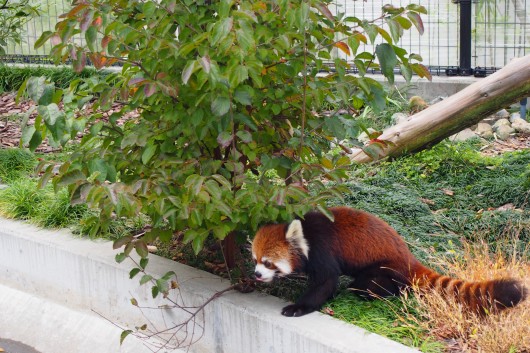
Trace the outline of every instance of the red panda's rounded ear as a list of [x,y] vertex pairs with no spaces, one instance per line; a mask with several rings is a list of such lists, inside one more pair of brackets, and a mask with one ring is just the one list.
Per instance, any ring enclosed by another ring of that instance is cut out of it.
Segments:
[[302,225],[300,220],[296,219],[291,222],[288,227],[286,234],[286,239],[290,241],[291,240],[299,239],[304,237]]
[[287,241],[294,247],[300,250],[302,254],[308,257],[309,253],[309,247],[307,241],[304,236],[303,229],[301,221],[297,219],[297,220],[292,221],[289,225],[285,235]]

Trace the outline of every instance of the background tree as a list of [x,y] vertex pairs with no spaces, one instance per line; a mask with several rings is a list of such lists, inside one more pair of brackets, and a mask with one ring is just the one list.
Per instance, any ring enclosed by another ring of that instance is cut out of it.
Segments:
[[36,16],[38,13],[37,7],[30,4],[29,0],[2,0],[0,3],[0,23],[2,24],[0,27],[0,55],[6,55],[5,47],[10,43],[19,44],[23,41],[22,40],[23,27],[32,16]]
[[[347,156],[330,152],[330,143],[358,135],[354,115],[367,104],[380,111],[386,105],[386,92],[381,84],[364,75],[369,68],[380,69],[392,84],[396,67],[408,80],[414,72],[428,77],[427,69],[416,61],[422,58],[395,45],[403,33],[414,25],[421,33],[423,29],[420,13],[426,13],[422,6],[410,5],[405,8],[385,6],[380,17],[371,21],[330,13],[328,1],[316,0],[281,1],[265,0],[237,2],[230,0],[212,2],[184,0],[141,1],[89,0],[76,3],[56,26],[56,31],[43,33],[36,46],[50,40],[54,45],[51,55],[57,63],[70,60],[76,70],[82,70],[88,58],[98,69],[120,62],[122,70],[103,79],[75,80],[67,91],[58,90],[43,78],[32,78],[23,89],[39,104],[36,125],[26,127],[22,142],[34,150],[46,136],[53,143],[63,145],[79,134],[84,135],[69,159],[54,175],[54,166],[42,163],[42,185],[51,179],[56,187],[68,186],[74,203],[84,202],[100,210],[100,216],[93,219],[93,232],[106,227],[112,217],[130,217],[142,212],[150,217],[153,228],[141,238],[126,237],[116,242],[115,247],[126,246],[117,260],[124,259],[134,248],[143,257],[147,256],[147,243],[158,239],[168,241],[179,234],[199,252],[209,234],[220,240],[237,231],[252,231],[264,222],[282,221],[316,208],[332,217],[323,205],[328,197],[340,197],[343,190],[339,182],[346,176],[350,161]],[[108,110],[114,100],[125,103],[120,111],[103,118],[101,111]],[[351,56],[353,65],[330,55],[335,48]],[[138,118],[122,119],[124,114],[135,109],[141,114]],[[363,51],[363,43],[376,43],[374,52]],[[88,115],[82,108],[91,103],[95,113]],[[84,36],[85,46],[73,41],[77,36]],[[168,288],[162,282],[153,295]],[[354,113],[338,115],[341,108]],[[64,111],[57,108],[60,102],[64,103]],[[359,75],[349,75],[355,69]]]

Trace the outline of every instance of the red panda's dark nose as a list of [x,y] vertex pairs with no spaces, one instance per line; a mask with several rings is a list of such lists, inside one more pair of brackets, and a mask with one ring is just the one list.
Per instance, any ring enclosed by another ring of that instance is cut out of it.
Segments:
[[260,277],[261,279],[262,275],[259,271],[255,271],[254,276],[255,274],[255,277],[259,279]]

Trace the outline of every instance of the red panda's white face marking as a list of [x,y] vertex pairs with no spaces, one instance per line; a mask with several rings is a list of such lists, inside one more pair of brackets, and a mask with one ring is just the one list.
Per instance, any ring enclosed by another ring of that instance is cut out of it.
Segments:
[[287,275],[293,272],[298,262],[301,255],[308,256],[309,250],[308,244],[304,237],[300,220],[295,220],[289,226],[286,231],[286,225],[269,225],[261,228],[257,233],[252,244],[252,252],[253,258],[256,264],[255,271],[256,280],[264,282],[271,282],[277,276],[279,277]]
[[270,282],[277,276],[281,277],[289,274],[292,272],[292,268],[288,261],[282,260],[277,261],[279,262],[271,262],[271,260],[266,257],[262,257],[260,262],[256,262],[255,272],[256,280],[263,282]]

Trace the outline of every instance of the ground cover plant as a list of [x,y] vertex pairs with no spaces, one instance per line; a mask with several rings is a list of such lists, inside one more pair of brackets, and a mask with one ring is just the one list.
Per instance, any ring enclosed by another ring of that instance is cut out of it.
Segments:
[[55,83],[58,88],[66,89],[73,80],[80,78],[87,78],[95,76],[104,77],[109,73],[105,71],[98,71],[93,68],[86,68],[79,72],[75,72],[72,68],[68,67],[38,66],[30,66],[20,67],[9,65],[0,65],[0,93],[7,92],[17,91],[28,78],[36,76],[42,76]]
[[[484,265],[484,277],[492,277],[491,268],[503,269],[513,275],[526,273],[520,270],[506,270],[504,265],[523,266],[528,263],[529,255],[523,248],[528,242],[530,211],[525,200],[525,186],[528,181],[526,173],[530,160],[530,151],[515,151],[496,157],[481,156],[481,143],[456,144],[443,142],[431,150],[375,166],[360,166],[353,171],[348,187],[352,191],[343,201],[335,200],[336,204],[346,204],[369,211],[384,219],[400,232],[418,258],[443,272],[470,279],[477,278],[475,273],[466,273],[463,269],[471,269],[468,264],[479,263],[466,252],[469,247],[462,246],[461,239],[487,245],[490,252],[511,256],[503,262],[495,262],[498,257],[493,256],[493,265]],[[473,332],[487,333],[489,326],[471,318],[462,319],[466,329],[459,324],[460,331],[449,331],[450,325],[430,308],[447,312],[447,307],[439,308],[445,301],[435,297],[436,305],[427,305],[410,295],[404,300],[399,298],[379,301],[364,301],[343,289],[335,299],[326,305],[324,312],[426,352],[442,352],[447,345],[461,347],[471,343],[473,347],[482,347],[482,343]],[[2,214],[26,219],[32,215],[34,222],[45,226],[42,210],[54,202],[53,197],[60,199],[62,207],[70,207],[68,195],[64,190],[56,197],[49,188],[41,191],[36,188],[36,180],[30,180],[26,174],[20,174],[18,179],[12,180],[10,188],[0,192],[0,210]],[[227,275],[219,241],[207,241],[203,258],[195,256],[190,244],[184,245],[179,240],[172,243],[158,242],[158,254],[222,275]],[[273,286],[261,286],[260,290],[294,301],[304,289],[305,279],[290,278]],[[504,208],[507,190],[503,187],[489,188],[495,177],[500,184],[507,179],[516,192],[507,198],[515,206]],[[505,341],[502,347],[513,344],[513,352],[525,351],[507,338],[514,332],[499,333]],[[113,235],[136,234],[143,227],[122,228]],[[524,320],[526,309],[515,309],[513,314],[502,315],[501,320],[514,316]],[[250,262],[241,270],[232,271],[231,275],[236,278],[244,272],[250,273],[252,266]],[[498,323],[499,327],[506,327],[508,321],[498,321],[493,316],[489,321]],[[460,308],[455,309],[450,324],[454,323]],[[47,226],[62,226],[68,223],[52,222]],[[71,219],[78,219],[75,212],[67,211]],[[489,193],[477,198],[477,190]],[[491,352],[504,352],[499,348],[491,348]],[[61,214],[53,210],[52,215]]]

